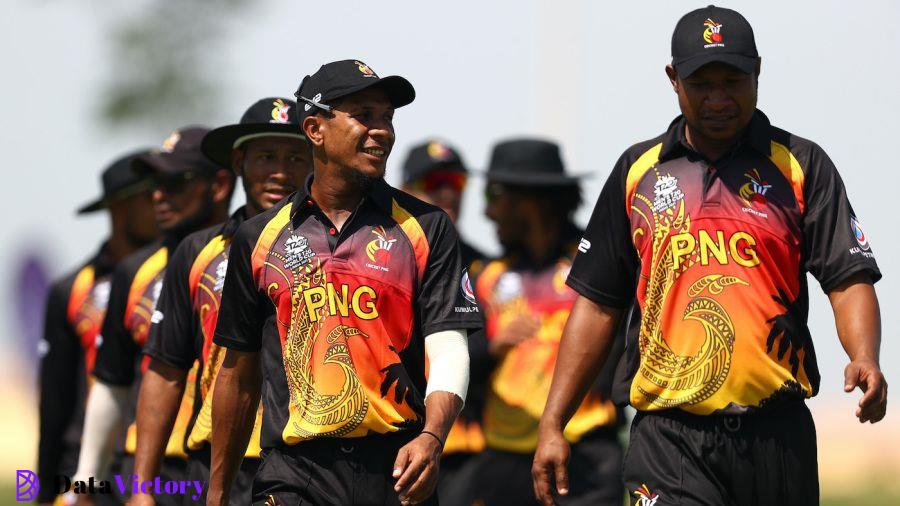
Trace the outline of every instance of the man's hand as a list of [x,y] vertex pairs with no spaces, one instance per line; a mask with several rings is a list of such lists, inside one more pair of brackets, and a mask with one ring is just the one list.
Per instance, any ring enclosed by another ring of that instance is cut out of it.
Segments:
[[394,466],[392,476],[398,480],[394,488],[398,493],[402,505],[416,504],[425,500],[433,494],[437,484],[440,456],[442,452],[441,446],[435,437],[423,433],[401,448],[398,453]]
[[512,348],[521,342],[534,336],[540,328],[540,322],[533,315],[523,314],[516,317],[499,331],[489,342],[489,353],[495,357],[500,357]]
[[553,485],[555,481],[555,493],[564,496],[568,494],[568,475],[567,468],[570,452],[570,447],[561,430],[557,428],[542,428],[539,433],[538,442],[533,463],[532,472],[534,490],[535,496],[539,502],[545,506],[551,506],[555,503],[553,499]]
[[875,423],[883,419],[886,413],[887,397],[887,383],[879,366],[873,359],[858,359],[849,363],[845,369],[845,392],[851,392],[858,386],[864,393],[859,402],[859,406],[855,413],[861,423],[869,422]]

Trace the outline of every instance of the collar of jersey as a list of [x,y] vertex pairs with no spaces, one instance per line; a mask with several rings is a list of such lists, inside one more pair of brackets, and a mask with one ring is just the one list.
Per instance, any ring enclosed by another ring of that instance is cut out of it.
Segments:
[[[736,148],[737,150],[746,145],[767,157],[771,154],[772,127],[769,120],[763,112],[757,109],[754,114],[746,130],[743,138]],[[662,146],[659,157],[660,162],[677,158],[686,154],[695,152],[687,144],[685,138],[685,120],[682,114],[672,121],[663,137]]]
[[[363,201],[370,201],[374,203],[384,212],[389,216],[392,214],[392,207],[393,199],[391,193],[391,187],[385,182],[383,178],[380,178],[373,182]],[[305,183],[295,194],[292,203],[291,216],[292,218],[301,210],[310,208],[306,204],[307,199],[311,199],[311,195],[310,190],[314,175],[310,174]]]

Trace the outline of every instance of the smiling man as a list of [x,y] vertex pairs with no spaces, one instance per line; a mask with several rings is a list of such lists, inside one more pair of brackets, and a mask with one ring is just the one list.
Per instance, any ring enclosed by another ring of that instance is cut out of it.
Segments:
[[253,504],[409,504],[433,501],[441,451],[452,423],[462,407],[468,382],[467,330],[481,328],[481,318],[462,262],[454,225],[444,212],[393,188],[384,181],[385,166],[394,143],[393,111],[414,101],[413,85],[399,75],[382,78],[357,59],[324,64],[316,73],[304,79],[296,96],[302,104],[301,128],[313,148],[314,175],[310,182],[284,201],[241,225],[232,244],[214,343],[227,349],[213,394],[212,465],[208,504],[224,504],[249,439],[264,380],[262,436],[263,459],[253,485]]
[[853,210],[834,164],[817,144],[777,128],[756,108],[760,62],[750,24],[737,12],[712,6],[688,13],[678,22],[672,40],[673,63],[665,69],[683,112],[662,136],[630,147],[619,160],[601,193],[567,282],[580,294],[564,331],[549,399],[543,414],[533,472],[536,493],[545,505],[554,502],[551,481],[561,496],[570,490],[566,468],[570,450],[562,431],[606,357],[619,320],[632,303],[624,362],[619,365],[612,397],[620,404],[630,403],[637,410],[624,467],[625,483],[636,504],[674,504],[819,504],[815,427],[804,400],[818,393],[820,378],[808,323],[807,271],[814,276],[831,301],[839,338],[851,361],[845,370],[845,392],[858,387],[864,392],[856,414],[860,422],[877,422],[885,416],[887,386],[879,366],[880,316],[873,284],[881,277],[868,241]]
[[[158,305],[158,320],[152,327],[143,352],[152,359],[142,382],[137,411],[138,440],[135,461],[135,472],[141,480],[149,480],[158,474],[166,445],[174,427],[180,401],[187,390],[193,402],[191,420],[186,434],[185,449],[188,454],[190,480],[207,483],[209,479],[212,389],[225,350],[212,343],[231,242],[238,227],[244,221],[271,207],[301,186],[312,169],[311,149],[299,130],[297,104],[289,99],[272,97],[259,100],[246,111],[239,123],[218,128],[205,135],[202,142],[202,151],[218,165],[231,167],[242,181],[247,203],[223,223],[187,236],[175,251],[168,265]],[[258,412],[253,434],[230,497],[230,504],[250,504],[252,479],[259,464],[259,431],[261,420]],[[152,504],[152,496],[142,494],[133,498],[131,504]]]

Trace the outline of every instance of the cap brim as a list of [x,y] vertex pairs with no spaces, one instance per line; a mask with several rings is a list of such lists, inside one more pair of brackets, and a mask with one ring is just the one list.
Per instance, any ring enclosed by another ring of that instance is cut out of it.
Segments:
[[736,68],[744,73],[751,74],[755,73],[756,64],[759,58],[740,54],[717,52],[710,52],[710,53],[690,58],[674,64],[676,71],[680,77],[684,78],[689,76],[705,65],[715,62],[725,63]]
[[76,211],[77,215],[89,214],[106,208],[108,204],[107,198],[101,198],[83,206]]
[[254,136],[271,132],[280,136],[294,134],[299,140],[305,140],[297,124],[287,124],[274,123],[270,124],[239,124],[229,125],[214,129],[205,135],[201,143],[201,149],[206,156],[221,167],[231,168],[231,155],[235,142],[244,137],[253,135]]
[[591,174],[548,174],[526,173],[496,172],[485,171],[487,172],[478,172],[489,182],[493,182],[504,183],[512,185],[528,186],[535,185],[565,185],[576,184],[587,178],[591,177]]

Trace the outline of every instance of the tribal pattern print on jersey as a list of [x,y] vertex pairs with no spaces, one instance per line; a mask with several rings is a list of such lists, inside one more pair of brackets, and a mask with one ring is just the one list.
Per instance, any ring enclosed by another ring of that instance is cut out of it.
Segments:
[[[605,188],[585,237],[590,246],[577,259],[569,283],[585,296],[612,306],[624,301],[624,286],[636,286],[636,333],[630,334],[626,354],[632,358],[628,391],[629,402],[640,411],[678,408],[701,415],[716,412],[740,413],[786,399],[810,397],[818,391],[819,376],[812,339],[807,326],[808,298],[805,277],[808,268],[828,292],[852,274],[867,273],[874,281],[881,277],[869,250],[860,250],[852,222],[856,219],[834,167],[818,146],[770,126],[761,112],[756,114],[743,147],[713,165],[705,161],[682,143],[683,121],[677,121],[666,135],[628,151]],[[602,270],[619,270],[599,278]],[[624,227],[612,222],[627,217]],[[628,271],[639,274],[628,280]]]

